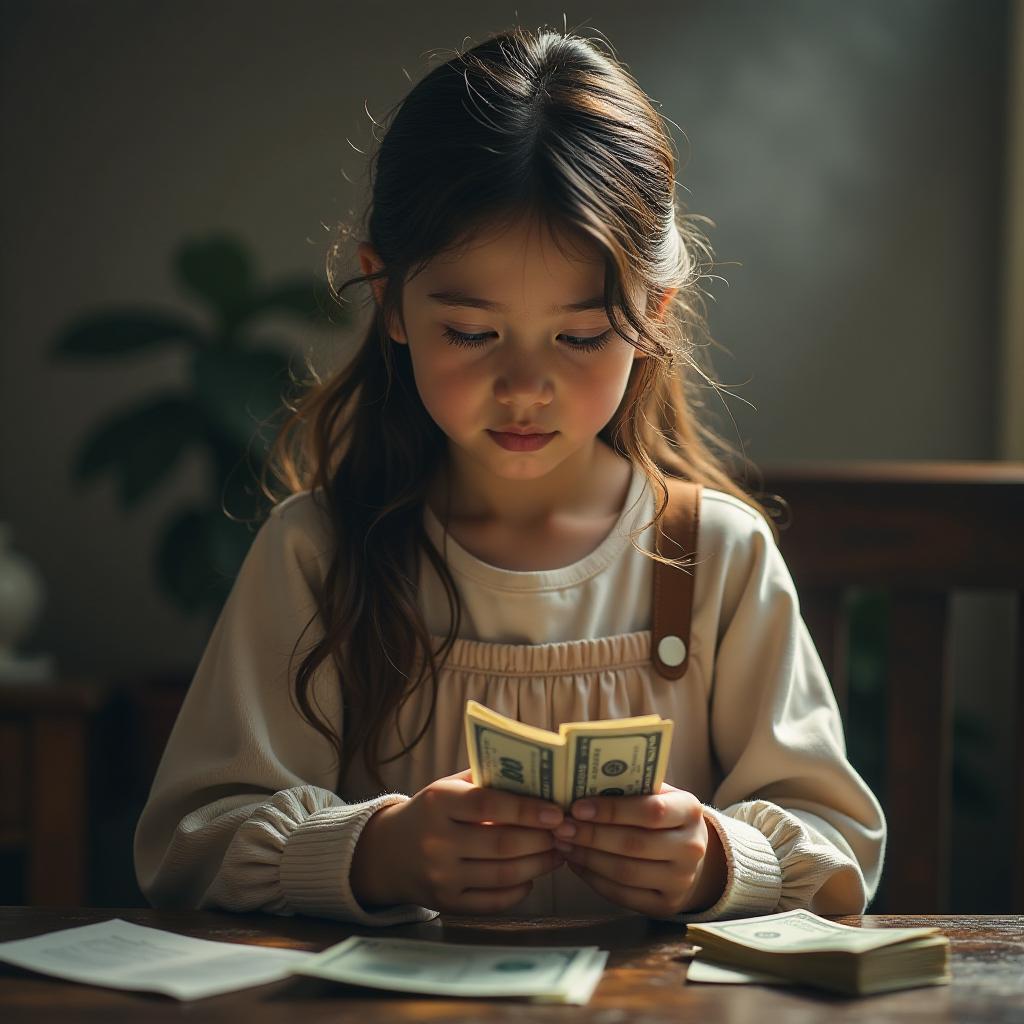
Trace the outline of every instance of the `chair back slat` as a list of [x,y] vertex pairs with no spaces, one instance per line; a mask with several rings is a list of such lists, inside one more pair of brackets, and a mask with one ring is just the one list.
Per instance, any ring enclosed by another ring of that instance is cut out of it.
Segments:
[[944,593],[897,591],[892,596],[888,626],[887,685],[886,803],[891,857],[887,890],[895,913],[949,913],[950,828],[952,795],[952,685],[947,647],[948,599]]
[[848,670],[847,666],[848,628],[843,589],[839,588],[809,587],[800,595],[801,613],[831,683],[844,724],[847,720],[848,706]]

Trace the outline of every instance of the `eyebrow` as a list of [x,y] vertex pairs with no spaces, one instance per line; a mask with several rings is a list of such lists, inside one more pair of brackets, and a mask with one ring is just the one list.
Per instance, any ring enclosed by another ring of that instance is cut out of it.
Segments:
[[[471,296],[457,289],[450,289],[430,293],[428,297],[445,305],[470,307],[502,312],[507,311],[507,307],[502,304],[485,299]],[[553,315],[564,312],[579,312],[605,308],[604,296],[599,295],[562,306],[556,305],[549,307],[548,313]]]

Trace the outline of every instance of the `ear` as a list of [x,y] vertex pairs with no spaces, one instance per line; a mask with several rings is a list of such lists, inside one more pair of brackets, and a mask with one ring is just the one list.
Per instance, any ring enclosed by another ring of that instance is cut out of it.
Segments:
[[[671,298],[676,294],[678,288],[673,287],[662,292],[659,300],[657,300],[657,312],[654,317],[660,320],[663,316],[666,307]],[[646,358],[648,354],[634,349],[634,360]]]
[[[384,264],[374,248],[368,242],[361,242],[356,249],[363,274],[377,273],[384,268]],[[378,307],[382,305],[385,286],[385,279],[379,278],[370,282],[374,295],[375,301]],[[388,332],[392,339],[402,343],[406,343],[406,339],[398,324],[389,323]]]
[[663,317],[665,309],[668,303],[678,290],[678,288],[675,287],[667,289],[662,293],[658,306],[658,310],[656,316],[659,320]]

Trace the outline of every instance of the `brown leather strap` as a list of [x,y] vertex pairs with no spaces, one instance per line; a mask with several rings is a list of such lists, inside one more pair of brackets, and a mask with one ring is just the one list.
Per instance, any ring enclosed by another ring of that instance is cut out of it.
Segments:
[[[655,561],[654,567],[651,657],[656,673],[674,681],[684,676],[689,664],[691,645],[690,640],[694,585],[696,567],[680,569]],[[668,503],[662,519],[656,530],[656,551],[665,558],[696,560],[702,485],[675,478],[667,478]]]

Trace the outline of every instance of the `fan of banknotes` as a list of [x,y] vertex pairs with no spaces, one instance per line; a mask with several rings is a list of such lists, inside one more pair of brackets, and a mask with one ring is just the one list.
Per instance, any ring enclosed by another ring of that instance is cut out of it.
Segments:
[[540,947],[473,945],[388,937],[351,936],[292,969],[294,973],[394,991],[477,998],[518,997],[533,1002],[587,1005],[603,974],[609,952],[595,947]]
[[502,789],[547,800],[568,809],[575,800],[587,796],[645,795],[659,792],[664,781],[671,746],[673,722],[656,714],[612,720],[561,723],[557,734],[504,716],[475,700],[467,700],[465,711],[466,741],[474,785]]

